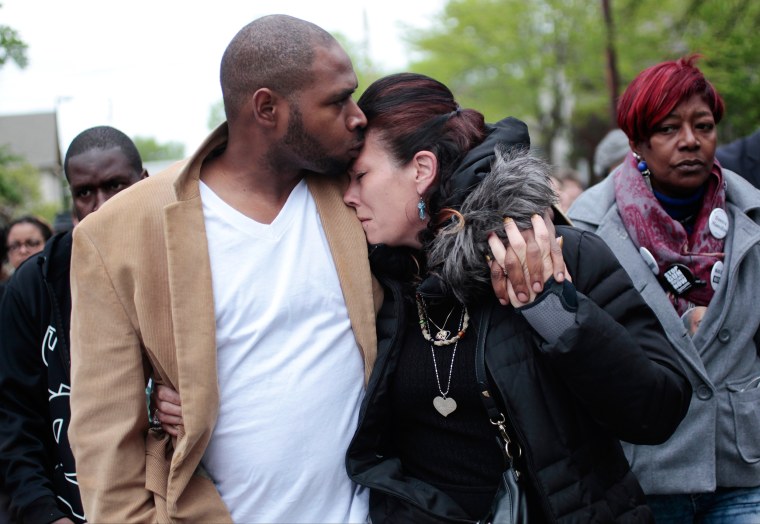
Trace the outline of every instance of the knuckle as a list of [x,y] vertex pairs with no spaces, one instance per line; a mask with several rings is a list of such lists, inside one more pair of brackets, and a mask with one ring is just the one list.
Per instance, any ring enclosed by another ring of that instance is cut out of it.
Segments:
[[525,240],[522,236],[518,236],[515,240],[510,240],[510,242],[515,250],[520,250],[525,248],[527,244]]

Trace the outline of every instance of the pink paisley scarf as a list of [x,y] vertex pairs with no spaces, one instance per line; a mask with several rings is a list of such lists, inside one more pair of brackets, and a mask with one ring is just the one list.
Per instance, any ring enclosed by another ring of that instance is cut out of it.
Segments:
[[616,200],[625,228],[636,246],[646,248],[653,256],[659,268],[659,279],[672,264],[679,263],[687,266],[697,278],[708,284],[700,287],[693,287],[680,296],[668,291],[669,298],[680,315],[695,305],[707,306],[714,293],[710,280],[712,267],[718,261],[723,261],[724,240],[715,237],[710,233],[709,222],[710,213],[717,208],[725,209],[725,191],[720,168],[715,164],[708,180],[703,202],[690,236],[681,223],[671,218],[658,201],[637,168],[637,163],[630,151],[620,169],[614,175],[614,187]]

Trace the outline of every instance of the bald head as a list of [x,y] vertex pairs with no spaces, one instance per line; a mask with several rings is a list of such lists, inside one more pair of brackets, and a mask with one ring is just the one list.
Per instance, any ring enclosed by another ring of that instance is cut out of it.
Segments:
[[315,24],[288,15],[270,15],[255,20],[241,29],[229,44],[222,58],[220,77],[225,111],[228,120],[234,120],[242,107],[251,95],[259,89],[267,87],[286,97],[299,90],[309,86],[312,79],[311,69],[317,47],[329,47],[333,45],[339,45],[332,35]]

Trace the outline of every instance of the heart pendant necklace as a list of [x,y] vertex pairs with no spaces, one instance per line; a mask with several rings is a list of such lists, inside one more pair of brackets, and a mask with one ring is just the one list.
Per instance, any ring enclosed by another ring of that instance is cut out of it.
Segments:
[[438,412],[445,417],[447,417],[451,413],[456,410],[457,406],[456,401],[452,398],[448,397],[436,396],[433,400],[433,405]]
[[[433,399],[433,406],[442,416],[446,417],[457,409],[457,404],[455,400],[448,396],[450,389],[453,372],[453,368],[459,340],[457,340],[454,344],[447,383],[446,390],[442,388],[435,354],[434,343],[430,344],[431,355],[433,360],[435,374],[438,390],[440,394]],[[460,319],[459,330],[461,332],[465,314],[465,308],[463,305]]]

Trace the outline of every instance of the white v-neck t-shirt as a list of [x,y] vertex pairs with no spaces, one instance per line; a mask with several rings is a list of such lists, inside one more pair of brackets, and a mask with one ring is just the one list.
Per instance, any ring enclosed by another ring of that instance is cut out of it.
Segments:
[[207,186],[201,182],[201,195],[211,266],[216,324],[218,381],[220,392],[219,416],[202,463],[214,482],[236,523],[319,523],[366,522],[368,511],[368,493],[351,482],[345,470],[345,453],[356,427],[363,390],[363,361],[352,331],[337,273],[314,201],[303,180],[294,189],[272,224],[259,224],[225,203]]

